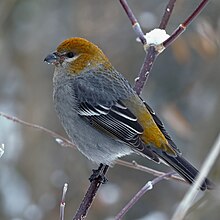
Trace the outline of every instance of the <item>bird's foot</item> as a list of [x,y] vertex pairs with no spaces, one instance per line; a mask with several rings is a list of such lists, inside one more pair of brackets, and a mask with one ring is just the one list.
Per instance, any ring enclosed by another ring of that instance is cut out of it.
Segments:
[[108,166],[106,165],[100,164],[99,168],[98,169],[94,169],[92,170],[93,172],[91,176],[89,177],[89,181],[91,182],[95,180],[99,180],[100,182],[100,183],[104,184],[107,183],[108,179],[106,178],[104,173],[103,172],[104,170],[108,168]]

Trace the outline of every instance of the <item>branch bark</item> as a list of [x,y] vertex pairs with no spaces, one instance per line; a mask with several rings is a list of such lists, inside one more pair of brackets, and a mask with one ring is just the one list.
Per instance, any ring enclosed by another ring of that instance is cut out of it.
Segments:
[[165,29],[167,25],[173,10],[174,6],[176,2],[176,0],[170,0],[167,5],[163,16],[161,22],[159,26],[160,29]]
[[118,220],[122,219],[122,218],[135,204],[146,192],[152,189],[156,184],[160,182],[166,178],[170,177],[174,172],[168,172],[170,173],[166,173],[158,177],[151,181],[148,181],[136,194],[127,204],[118,214],[115,218],[114,220]]
[[174,42],[185,30],[190,24],[201,12],[209,2],[209,0],[203,0],[199,5],[187,19],[181,24],[179,26],[171,35],[168,39],[163,42],[163,47],[166,48]]
[[[74,220],[81,220],[85,218],[92,203],[95,197],[98,190],[102,183],[102,178],[100,177],[101,178],[94,179],[91,183],[84,197],[82,202],[81,203],[79,208],[76,213],[76,214],[73,219]],[[108,166],[105,166],[103,170],[103,175],[104,177],[108,169]]]

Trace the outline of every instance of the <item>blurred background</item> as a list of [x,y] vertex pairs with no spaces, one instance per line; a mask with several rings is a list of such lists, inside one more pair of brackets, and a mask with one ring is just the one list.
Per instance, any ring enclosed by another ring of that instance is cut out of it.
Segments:
[[[135,41],[136,36],[133,31],[129,21],[118,1],[86,0],[82,1],[78,0],[0,0],[0,111],[20,118],[26,121],[38,124],[50,129],[66,137],[65,133],[54,111],[52,99],[52,76],[53,68],[42,61],[48,53],[55,50],[57,45],[66,38],[75,36],[87,38],[101,47],[110,59],[115,67],[127,77],[132,84],[137,76],[145,55],[141,44]],[[183,153],[186,158],[199,168],[214,142],[220,129],[220,85],[220,55],[219,51],[220,43],[220,1],[213,0],[175,43],[162,53],[155,63],[149,79],[143,91],[142,96],[160,116],[170,134]],[[91,169],[96,167],[76,150],[66,147],[62,147],[50,136],[41,131],[21,125],[0,117],[0,144],[5,143],[5,152],[0,161],[0,220],[50,220],[59,218],[59,207],[63,185],[66,181],[69,185],[66,201],[65,219],[71,219],[79,205],[89,184],[88,178],[91,173]],[[106,174],[109,180],[107,184],[102,186],[90,211],[87,219],[94,220],[111,220],[143,185],[154,177],[146,173],[125,167],[116,165]],[[142,198],[128,213],[123,219],[130,220],[169,220],[188,188],[186,184],[164,180]],[[158,26],[168,1],[160,0],[151,1],[143,0],[127,0],[131,7],[146,32]],[[219,219],[220,195],[218,190],[214,192],[207,192],[206,197],[188,214],[186,219]],[[200,1],[178,0],[167,28],[169,35],[193,11]],[[143,158],[133,155],[122,159],[130,161],[134,160],[143,165],[160,170],[169,171],[164,165],[159,166]],[[218,185],[220,181],[220,162],[218,159],[209,175]]]

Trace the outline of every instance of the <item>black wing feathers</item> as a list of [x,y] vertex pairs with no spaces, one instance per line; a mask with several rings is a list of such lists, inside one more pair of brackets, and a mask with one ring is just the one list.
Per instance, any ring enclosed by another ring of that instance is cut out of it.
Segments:
[[142,126],[138,123],[137,119],[131,111],[119,101],[111,107],[102,106],[102,105],[93,106],[87,103],[81,103],[79,107],[79,114],[86,120],[88,120],[91,125],[106,133],[106,132],[111,136],[117,137],[121,141],[126,143],[131,146],[136,150],[140,152],[156,162],[159,162],[159,159],[153,151],[142,142],[140,136],[143,132]]
[[153,118],[154,122],[156,123],[158,127],[165,137],[170,145],[171,145],[174,150],[179,154],[181,154],[180,150],[178,149],[176,145],[173,141],[170,136],[167,132],[163,124],[159,118],[152,109],[152,108],[143,101],[143,102]]

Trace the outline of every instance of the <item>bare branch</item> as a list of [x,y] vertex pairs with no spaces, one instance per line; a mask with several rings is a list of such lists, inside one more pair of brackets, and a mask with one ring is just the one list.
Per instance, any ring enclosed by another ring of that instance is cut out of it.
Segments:
[[146,44],[147,43],[142,30],[139,23],[136,18],[128,4],[126,0],[119,0],[126,13],[127,14],[129,19],[131,22],[133,28],[136,34],[140,40],[141,40],[142,44]]
[[146,55],[142,66],[140,72],[139,76],[136,78],[135,82],[134,89],[139,96],[144,86],[148,79],[149,75],[150,72],[152,68],[158,54],[158,52],[156,51],[154,46],[150,46]]
[[[139,96],[144,86],[148,79],[149,75],[149,74],[156,59],[159,53],[158,52],[155,48],[154,46],[149,46],[147,49],[145,58],[138,77],[137,78],[135,82],[134,89]],[[139,23],[133,13],[128,4],[126,0],[119,0],[125,11],[128,16],[129,19],[135,32],[141,41],[143,45],[147,45],[147,42]],[[165,28],[167,24],[173,10],[175,1],[174,0],[170,0],[166,8],[164,15],[160,24],[160,28]]]
[[[134,89],[137,93],[139,96],[148,79],[150,71],[151,71],[153,64],[155,61],[158,55],[158,51],[154,48],[156,46],[149,46],[147,49],[145,58],[138,77],[135,83]],[[176,29],[170,37],[161,44],[161,47],[165,49],[167,47],[178,37],[179,37],[181,33],[183,33],[186,28],[192,21],[204,8],[208,2],[208,0],[203,0],[193,13]],[[126,0],[119,0],[132,24],[132,26],[135,32],[140,39],[143,45],[147,45],[147,43],[144,35],[137,20],[129,6]],[[159,27],[163,29],[165,28],[168,22],[174,7],[176,1],[174,0],[170,0],[167,6]],[[136,23],[137,25],[137,29],[134,28]]]
[[0,116],[1,116],[9,120],[26,126],[37,129],[43,131],[56,139],[57,142],[63,146],[76,148],[76,147],[72,142],[58,134],[48,129],[33,123],[26,122],[16,117],[8,115],[8,114],[1,112],[0,111]]
[[5,146],[2,142],[0,148],[0,159],[2,157],[4,153]]
[[160,29],[165,29],[167,25],[173,10],[174,6],[176,2],[176,0],[169,0],[169,1],[166,7],[163,17],[159,26]]
[[60,205],[60,220],[64,220],[65,206],[65,200],[68,187],[68,185],[66,182],[63,187],[62,196],[61,202]]
[[185,30],[188,26],[194,19],[194,18],[198,16],[203,9],[204,9],[207,4],[208,4],[209,0],[203,0],[191,15],[181,24],[179,26],[172,34],[168,39],[163,42],[164,49],[165,48],[166,48],[176,40]]
[[115,218],[114,220],[118,220],[122,219],[122,218],[135,204],[146,192],[152,189],[153,189],[154,185],[155,185],[166,178],[170,176],[176,172],[168,172],[170,173],[165,173],[165,174],[158,177],[151,181],[148,181],[137,193],[127,204],[118,214]]
[[[118,160],[117,159],[116,164],[119,165],[131,168],[145,172],[151,174],[155,176],[162,176],[166,174],[166,173],[153,169],[150,168],[145,166],[140,165],[136,162],[135,161],[129,162],[122,160]],[[182,182],[188,184],[188,182],[186,182],[183,178],[178,175],[174,174],[171,175],[167,177],[164,177],[164,179],[170,180],[174,180],[180,182]]]
[[[73,219],[74,220],[81,220],[85,218],[92,203],[99,188],[102,183],[102,178],[100,177],[101,178],[94,179],[91,183],[85,195],[75,216]],[[108,169],[108,166],[104,166],[103,173],[104,177]]]

